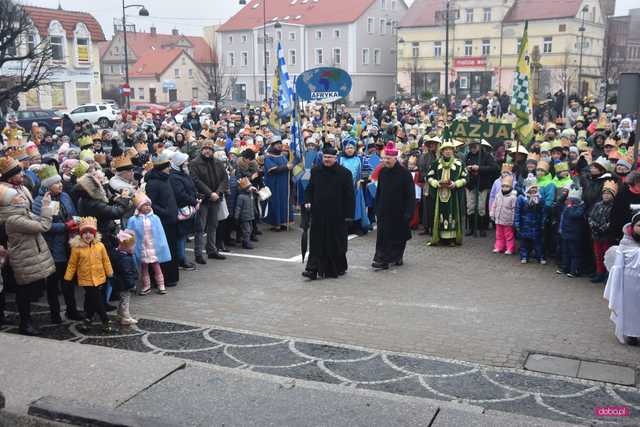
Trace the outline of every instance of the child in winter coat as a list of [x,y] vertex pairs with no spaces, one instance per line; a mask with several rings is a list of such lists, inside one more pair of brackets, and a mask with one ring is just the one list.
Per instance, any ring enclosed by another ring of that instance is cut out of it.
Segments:
[[102,288],[109,278],[113,277],[113,270],[105,247],[97,230],[97,221],[95,217],[82,217],[79,223],[79,235],[70,240],[71,252],[64,278],[67,286],[77,274],[77,284],[85,289],[85,314],[84,325],[80,328],[85,332],[89,330],[94,315],[98,314],[103,325],[103,331],[109,333],[112,329],[102,299]]
[[242,233],[242,247],[246,249],[254,249],[253,245],[251,245],[250,240],[252,228],[252,224],[255,218],[254,214],[255,210],[254,204],[255,202],[255,187],[252,187],[248,177],[243,177],[238,182],[238,188],[239,192],[236,202],[234,217],[239,224],[239,227]]
[[513,177],[510,175],[505,175],[502,179],[501,191],[496,196],[490,210],[490,216],[496,225],[496,238],[493,253],[500,253],[504,252],[507,256],[515,253],[515,237],[513,227],[515,216],[515,209],[517,198],[517,194],[513,187]]
[[573,188],[569,190],[567,198],[564,202],[565,206],[561,214],[559,227],[562,252],[562,267],[556,271],[559,274],[565,274],[570,278],[579,277],[582,266],[582,246],[584,242],[583,234],[586,228],[585,211],[585,205],[582,199],[582,190],[577,188]]
[[[525,181],[525,195],[521,195],[517,198],[514,224],[520,240],[520,256],[522,264],[527,264],[530,254],[539,260],[540,264],[546,264],[543,251],[543,239],[542,232],[544,221],[544,201],[540,198],[537,180],[532,174]],[[529,252],[533,249],[533,253]]]
[[117,238],[119,243],[117,248],[113,253],[112,257],[113,261],[114,276],[113,285],[115,290],[119,291],[119,304],[117,312],[121,325],[127,326],[136,324],[137,320],[132,317],[130,313],[130,299],[131,291],[135,288],[138,275],[137,269],[133,254],[135,247],[136,240],[134,231],[129,230],[125,230],[118,233]]
[[602,200],[596,203],[589,214],[588,221],[592,236],[594,256],[596,261],[596,273],[591,280],[592,283],[604,283],[607,279],[607,271],[604,264],[604,256],[606,252],[615,242],[616,233],[611,228],[611,215],[615,197],[619,188],[614,180],[608,180],[603,184],[602,195]]
[[142,278],[142,287],[139,293],[141,295],[148,295],[151,291],[151,282],[149,272],[149,266],[153,269],[156,284],[158,288],[158,293],[162,295],[167,293],[164,282],[164,277],[160,265],[171,260],[171,256],[167,240],[159,217],[153,213],[151,200],[143,193],[139,192],[134,195],[133,201],[136,208],[136,213],[128,221],[127,228],[135,233],[136,238],[134,256],[136,262],[140,267]]

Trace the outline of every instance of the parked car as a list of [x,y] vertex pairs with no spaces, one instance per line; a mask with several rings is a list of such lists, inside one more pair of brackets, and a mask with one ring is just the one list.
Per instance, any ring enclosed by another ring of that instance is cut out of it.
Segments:
[[154,115],[159,114],[163,115],[166,111],[166,107],[162,105],[151,103],[132,103],[130,107],[130,111],[142,112],[145,113],[149,112]]
[[175,115],[175,119],[177,123],[181,125],[185,118],[194,108],[200,117],[200,122],[203,123],[206,119],[210,118],[211,113],[213,109],[213,105],[198,104],[194,106],[187,106],[179,113]]
[[18,124],[26,130],[30,130],[33,123],[37,122],[39,126],[46,129],[48,133],[52,134],[58,126],[63,127],[63,130],[70,131],[68,124],[66,129],[64,129],[63,115],[53,110],[27,109],[29,110],[17,111],[16,114]]
[[113,109],[111,105],[101,103],[99,104],[88,104],[78,107],[67,114],[70,119],[75,123],[88,120],[93,124],[97,124],[102,128],[111,127],[116,119],[118,112]]
[[102,102],[106,104],[111,105],[113,109],[117,111],[120,110],[119,104],[115,100],[111,99],[103,99]]
[[183,101],[175,101],[166,105],[166,110],[171,113],[174,117],[182,111],[187,105],[187,103]]

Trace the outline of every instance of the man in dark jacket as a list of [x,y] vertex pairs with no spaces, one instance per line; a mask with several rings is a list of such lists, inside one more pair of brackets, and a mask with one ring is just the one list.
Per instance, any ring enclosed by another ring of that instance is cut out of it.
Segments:
[[190,164],[191,176],[202,201],[198,214],[194,246],[196,263],[207,264],[202,255],[204,243],[204,233],[207,233],[206,251],[208,258],[222,260],[226,259],[218,250],[216,246],[216,229],[218,225],[218,213],[223,196],[228,190],[229,186],[227,173],[223,164],[214,158],[213,141],[205,140],[201,148],[201,154]]
[[171,260],[161,264],[166,287],[176,286],[179,280],[179,257],[177,245],[177,222],[178,208],[175,195],[172,187],[169,182],[170,162],[169,156],[162,152],[161,154],[153,157],[153,169],[147,173],[145,177],[146,184],[145,191],[152,203],[154,213],[160,218],[165,234],[171,255]]
[[309,184],[305,191],[305,208],[311,212],[310,244],[310,251],[306,269],[301,275],[311,280],[316,280],[318,275],[326,277],[337,277],[344,274],[348,267],[346,256],[348,235],[348,223],[355,215],[355,196],[351,172],[344,167],[337,164],[337,150],[328,143],[323,149],[322,165],[312,168]]
[[469,144],[469,152],[466,157],[465,163],[468,173],[468,180],[466,186],[467,212],[467,217],[469,225],[467,236],[472,236],[475,232],[476,222],[481,236],[485,238],[488,225],[488,217],[486,213],[487,197],[494,180],[499,173],[499,168],[493,156],[489,151],[493,147],[486,140],[472,140]]
[[388,269],[390,263],[403,265],[403,256],[407,241],[412,237],[409,225],[410,220],[415,210],[415,185],[411,173],[397,162],[398,151],[391,141],[385,149],[383,158],[384,166],[380,172],[377,188],[376,197],[377,236],[375,254],[372,265],[375,269]]
[[[437,159],[439,145],[441,141],[440,138],[436,136],[437,137],[427,137],[422,147],[422,152],[418,159],[417,165],[421,176],[425,183],[430,171]],[[422,197],[422,222],[424,229],[419,235],[426,235],[431,234],[433,225],[434,205],[434,198],[430,196],[430,191],[424,191]]]

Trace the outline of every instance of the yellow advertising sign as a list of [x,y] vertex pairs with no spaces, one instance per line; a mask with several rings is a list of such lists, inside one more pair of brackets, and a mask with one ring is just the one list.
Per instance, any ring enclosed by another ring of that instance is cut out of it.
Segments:
[[89,50],[88,45],[78,45],[77,48],[77,57],[79,62],[89,62]]

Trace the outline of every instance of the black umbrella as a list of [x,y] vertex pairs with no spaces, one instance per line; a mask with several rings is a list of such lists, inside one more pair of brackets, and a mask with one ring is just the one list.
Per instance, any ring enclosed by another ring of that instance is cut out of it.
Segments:
[[309,209],[302,207],[301,212],[301,223],[300,225],[303,231],[301,239],[301,244],[302,262],[304,263],[308,247],[308,232],[311,220],[311,213]]

